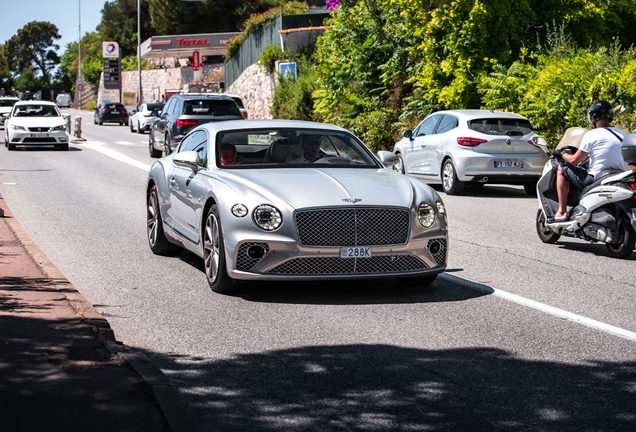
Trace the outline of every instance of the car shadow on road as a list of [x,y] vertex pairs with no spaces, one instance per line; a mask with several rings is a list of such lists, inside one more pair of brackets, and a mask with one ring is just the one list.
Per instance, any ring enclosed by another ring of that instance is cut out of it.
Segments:
[[[468,196],[476,198],[520,198],[537,199],[536,196],[531,196],[527,194],[521,186],[492,185],[474,186],[466,185],[459,197],[464,196]],[[430,186],[438,192],[442,198],[446,197],[441,185],[431,184]]]
[[41,145],[35,146],[20,146],[15,148],[12,152],[26,151],[45,152],[79,152],[83,151],[82,149],[74,146],[72,141],[69,145],[68,150],[61,150],[57,149],[52,146],[45,146]]
[[[244,354],[236,353],[229,359],[215,360],[198,357],[160,355],[149,351],[145,353],[172,378],[188,402],[193,417],[202,430],[261,431],[384,431],[430,430],[463,431],[520,431],[636,430],[636,397],[631,383],[636,382],[636,362],[589,361],[583,364],[523,359],[510,351],[485,347],[474,347],[447,349],[418,349],[382,344],[351,344],[347,345],[317,345]],[[426,340],[428,329],[422,328],[422,338]]]

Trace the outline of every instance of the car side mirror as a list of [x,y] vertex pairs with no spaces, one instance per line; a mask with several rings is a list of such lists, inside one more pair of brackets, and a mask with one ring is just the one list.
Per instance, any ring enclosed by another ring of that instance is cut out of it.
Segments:
[[385,167],[390,168],[394,166],[399,162],[399,158],[398,157],[395,153],[387,151],[378,151],[377,155],[380,161]]
[[403,134],[404,137],[408,139],[412,139],[413,137],[413,131],[411,130],[406,130]]
[[174,164],[181,167],[191,169],[195,175],[198,171],[198,153],[195,151],[186,151],[184,152],[176,153],[173,158]]

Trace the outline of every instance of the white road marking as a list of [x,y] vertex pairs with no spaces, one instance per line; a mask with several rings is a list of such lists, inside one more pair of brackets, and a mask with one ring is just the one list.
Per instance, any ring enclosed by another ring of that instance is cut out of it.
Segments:
[[89,141],[78,145],[100,152],[105,155],[130,165],[141,169],[147,172],[150,170],[150,165],[142,163],[122,154],[117,151],[107,147],[105,143],[100,142],[96,141]]
[[497,289],[478,284],[444,272],[440,277],[454,283],[462,285],[477,291],[492,295],[544,313],[558,317],[599,331],[626,339],[636,343],[636,333],[573,313],[536,301],[532,300]]
[[123,145],[127,145],[131,146],[136,144],[130,142],[124,141],[117,141],[113,143],[115,143],[116,144]]

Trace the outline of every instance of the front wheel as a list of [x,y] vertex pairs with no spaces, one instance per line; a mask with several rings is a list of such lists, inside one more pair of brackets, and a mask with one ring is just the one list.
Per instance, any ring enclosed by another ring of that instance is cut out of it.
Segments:
[[444,192],[448,195],[459,195],[463,190],[464,186],[464,182],[460,181],[457,176],[455,167],[453,163],[449,158],[444,163],[442,169],[442,185]]
[[151,131],[149,138],[149,153],[150,157],[154,158],[158,158],[162,156],[162,152],[161,151],[156,149],[155,145],[154,137]]
[[[137,133],[139,134],[143,134],[144,132],[140,126],[139,121],[137,124]],[[132,121],[131,123],[131,130],[132,128]]]
[[133,124],[134,123],[130,122],[130,132],[133,133],[134,133]]
[[394,170],[401,173],[401,174],[405,174],[405,170],[404,163],[402,155],[398,153],[397,155],[398,161],[393,167],[393,171]]
[[166,156],[170,155],[172,151],[171,152],[170,138],[168,134],[166,134],[165,137],[164,142],[164,146],[163,155]]
[[536,217],[536,230],[539,237],[542,242],[552,244],[558,241],[561,235],[555,233],[549,229],[546,225],[546,218],[544,212],[540,209],[538,209]]
[[182,247],[169,242],[166,237],[164,232],[163,227],[158,198],[157,186],[152,186],[151,190],[148,196],[147,209],[147,236],[150,248],[153,253],[159,255],[176,255],[182,252]]
[[203,235],[204,245],[204,266],[207,280],[210,287],[213,291],[220,293],[226,293],[230,292],[235,288],[236,282],[227,274],[226,265],[226,260],[221,226],[217,204],[213,204],[207,213]]
[[636,244],[636,234],[632,226],[624,222],[620,223],[619,233],[622,237],[621,243],[619,244],[606,243],[606,248],[610,256],[614,258],[621,258],[621,259],[629,257],[632,253]]

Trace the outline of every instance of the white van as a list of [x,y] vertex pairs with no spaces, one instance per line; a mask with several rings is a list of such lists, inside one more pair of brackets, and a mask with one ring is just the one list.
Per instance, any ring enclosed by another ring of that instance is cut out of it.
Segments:
[[59,107],[70,107],[71,103],[70,99],[70,95],[66,94],[58,94],[58,95],[56,99],[56,105]]

